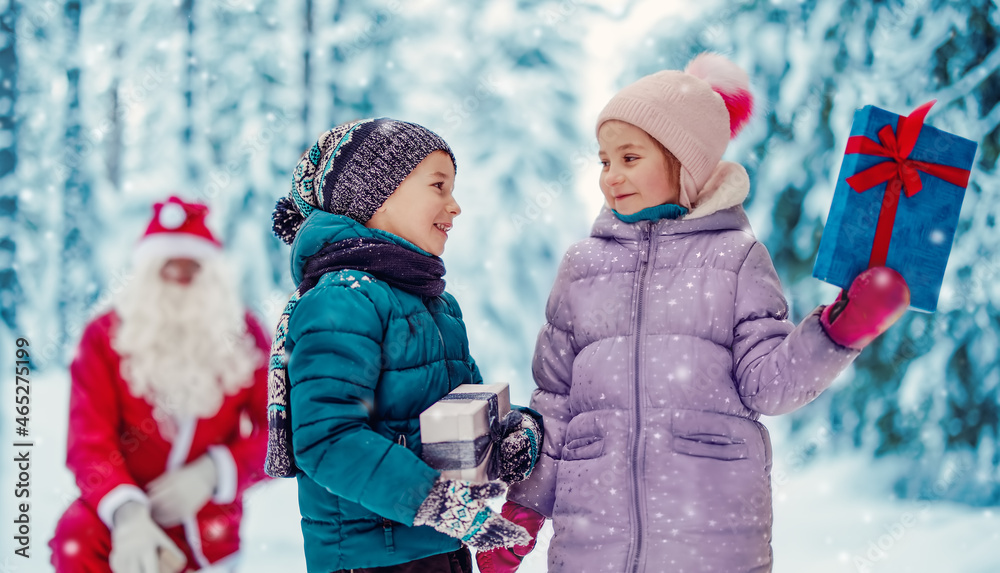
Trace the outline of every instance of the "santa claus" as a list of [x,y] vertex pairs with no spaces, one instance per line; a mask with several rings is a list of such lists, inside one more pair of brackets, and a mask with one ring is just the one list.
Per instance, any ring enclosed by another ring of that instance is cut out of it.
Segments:
[[155,205],[153,219],[134,251],[134,276],[115,302],[114,309],[91,322],[84,331],[71,371],[67,465],[73,472],[82,495],[63,513],[50,544],[53,564],[58,572],[154,573],[193,570],[232,571],[237,563],[243,491],[266,477],[263,470],[267,438],[266,358],[270,342],[258,324],[243,308],[225,270],[221,246],[205,224],[207,207],[174,197]]

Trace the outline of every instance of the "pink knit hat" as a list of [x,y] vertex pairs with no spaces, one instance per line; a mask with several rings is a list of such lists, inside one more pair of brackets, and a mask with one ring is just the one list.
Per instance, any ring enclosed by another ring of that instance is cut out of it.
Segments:
[[683,71],[665,70],[644,77],[624,88],[609,101],[597,119],[597,131],[607,120],[620,120],[640,128],[658,141],[678,159],[681,165],[681,186],[679,203],[690,210],[711,174],[720,161],[729,141],[748,122],[752,109],[752,101],[747,74],[734,63],[719,54],[703,53],[695,57]]

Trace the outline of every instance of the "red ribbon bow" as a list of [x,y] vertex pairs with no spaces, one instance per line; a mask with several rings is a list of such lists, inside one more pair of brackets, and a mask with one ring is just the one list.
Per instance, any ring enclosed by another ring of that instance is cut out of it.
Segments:
[[888,182],[881,207],[868,268],[885,265],[901,190],[910,198],[922,189],[921,171],[963,188],[968,185],[970,171],[954,167],[912,160],[908,158],[918,139],[925,117],[936,100],[932,100],[915,109],[909,116],[899,116],[896,133],[889,124],[885,126],[878,133],[881,143],[864,136],[851,136],[848,141],[846,154],[858,153],[887,157],[890,161],[882,162],[848,178],[847,182],[855,191],[862,193],[884,182]]

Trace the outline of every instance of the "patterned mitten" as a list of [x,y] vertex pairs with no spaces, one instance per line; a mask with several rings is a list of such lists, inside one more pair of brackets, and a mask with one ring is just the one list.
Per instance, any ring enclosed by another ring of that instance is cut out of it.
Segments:
[[427,497],[418,509],[413,525],[427,525],[438,531],[458,539],[479,552],[499,547],[510,547],[527,544],[532,538],[525,529],[501,517],[487,507],[484,500],[503,495],[505,491],[504,483],[497,481],[477,483],[461,480],[449,480],[439,476]]
[[910,293],[904,278],[895,270],[885,267],[873,267],[863,272],[855,278],[847,292],[842,291],[837,301],[825,308],[820,317],[821,324],[831,339],[842,346],[860,350],[885,331],[904,314],[910,303]]
[[542,431],[538,423],[532,415],[514,410],[508,413],[506,421],[510,429],[500,443],[500,459],[499,478],[508,484],[513,484],[527,479],[538,459],[542,440]]

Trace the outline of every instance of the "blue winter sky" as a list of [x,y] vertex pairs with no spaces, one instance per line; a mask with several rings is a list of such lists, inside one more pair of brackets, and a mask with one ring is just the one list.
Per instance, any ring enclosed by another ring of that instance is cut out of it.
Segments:
[[[748,71],[757,104],[756,115],[726,155],[748,167],[753,188],[745,206],[755,231],[772,255],[796,321],[818,304],[832,302],[839,290],[810,277],[854,111],[869,103],[901,114],[934,97],[939,100],[926,122],[980,144],[937,314],[910,313],[815,402],[794,415],[766,420],[774,438],[775,571],[997,571],[1000,528],[995,509],[1000,500],[998,314],[997,160],[1000,88],[997,5],[987,1],[770,0],[757,2],[632,0],[347,2],[316,0],[177,0],[170,2],[0,0],[5,35],[0,50],[0,299],[0,364],[8,365],[15,337],[29,337],[33,353],[33,559],[9,559],[11,571],[49,571],[46,543],[58,516],[77,492],[64,463],[67,369],[83,324],[102,310],[128,279],[130,249],[148,222],[150,204],[175,192],[211,205],[210,224],[229,247],[248,306],[272,325],[293,288],[288,273],[288,248],[270,235],[270,209],[289,189],[291,168],[319,133],[350,118],[388,116],[420,123],[440,133],[453,147],[458,163],[456,195],[462,207],[445,254],[449,289],[463,306],[474,354],[488,381],[508,381],[514,402],[527,403],[533,385],[528,364],[556,267],[567,246],[584,237],[602,204],[593,126],[597,113],[614,91],[650,72],[681,68],[702,49],[722,52]],[[245,531],[246,570],[304,569],[292,481],[268,484],[250,496]],[[10,453],[13,385],[4,383],[0,438]],[[525,569],[543,571],[547,528]],[[10,552],[11,527],[0,524],[0,572]],[[0,491],[13,491],[11,465],[4,463]],[[7,492],[0,499],[3,516],[14,500]]]

